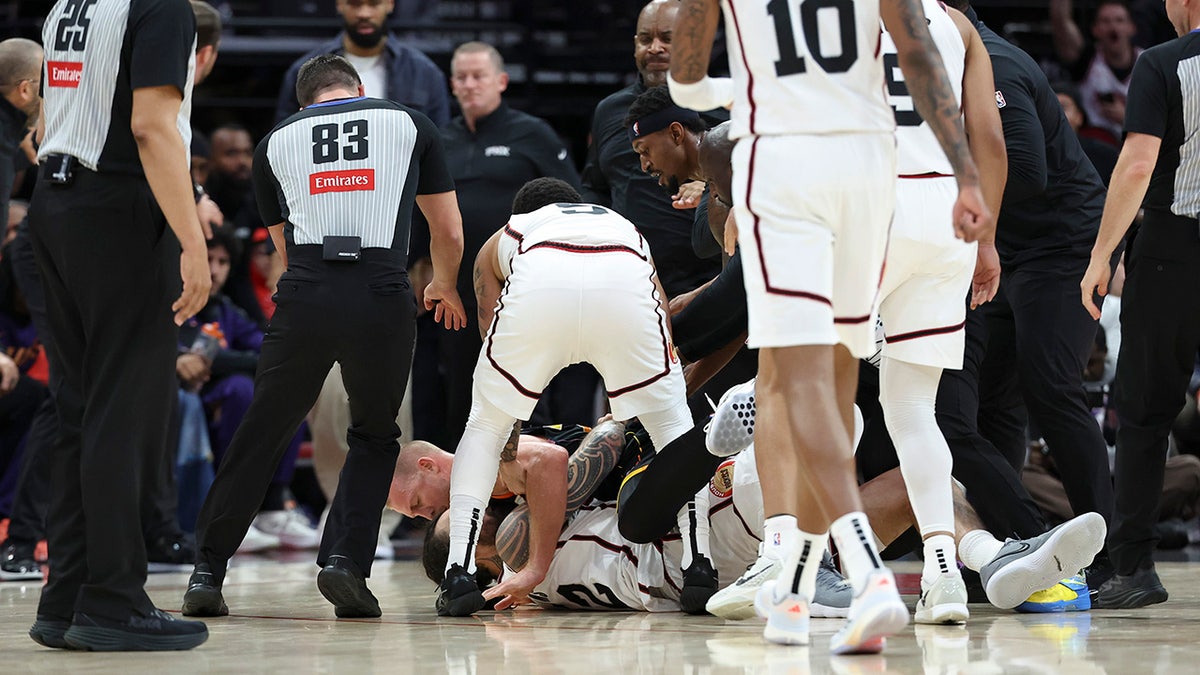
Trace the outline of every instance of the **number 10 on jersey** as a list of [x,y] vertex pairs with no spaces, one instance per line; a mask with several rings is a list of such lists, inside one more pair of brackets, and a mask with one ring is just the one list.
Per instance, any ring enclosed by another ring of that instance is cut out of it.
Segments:
[[[798,5],[800,16],[800,24],[808,54],[827,73],[843,73],[848,71],[857,59],[858,53],[856,38],[855,8],[853,0],[771,0],[767,5],[767,11],[773,20],[780,58],[775,63],[776,75],[780,77],[808,72],[806,59],[799,54],[792,19],[792,7]],[[836,28],[840,38],[840,53],[828,55],[822,50],[821,24],[836,20]]]

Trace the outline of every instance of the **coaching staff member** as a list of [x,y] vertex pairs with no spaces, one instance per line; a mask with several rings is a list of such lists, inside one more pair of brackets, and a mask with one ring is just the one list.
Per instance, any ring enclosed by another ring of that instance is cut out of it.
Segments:
[[148,565],[140,520],[142,488],[158,471],[175,394],[176,326],[204,306],[210,286],[205,240],[194,207],[187,154],[195,27],[192,9],[187,0],[58,0],[42,29],[46,63],[43,73],[45,136],[39,151],[42,175],[31,202],[30,223],[33,248],[42,274],[53,347],[49,354],[60,421],[59,436],[52,449],[52,491],[47,520],[47,539],[53,554],[49,581],[42,594],[31,638],[45,646],[95,650],[183,650],[204,643],[208,630],[199,622],[178,621],[154,608],[143,589]]
[[334,362],[339,363],[350,402],[349,450],[320,544],[318,586],[340,617],[377,617],[382,612],[367,586],[381,518],[399,450],[396,422],[412,359],[415,334],[415,302],[406,271],[409,229],[414,201],[429,222],[434,279],[425,290],[425,304],[447,328],[460,329],[466,320],[455,285],[462,249],[461,219],[438,131],[425,115],[390,101],[366,98],[355,67],[338,55],[320,55],[300,67],[296,95],[305,107],[279,125],[259,143],[254,159],[254,184],[259,210],[287,266],[275,296],[277,308],[264,339],[251,404],[227,451],[197,521],[197,563],[183,602],[184,615],[214,616],[229,613],[220,592],[228,561],[244,537],[291,437],[314,403]]
[[[1103,206],[1104,186],[1082,149],[1043,73],[1029,56],[980,23],[966,0],[949,0],[947,4],[963,11],[975,22],[991,59],[1009,162],[1008,178],[998,219],[996,243],[1002,266],[1001,288],[994,301],[968,313],[963,370],[944,372],[937,401],[938,422],[953,452],[954,472],[989,527],[1000,533],[1028,537],[1045,532],[1044,523],[1020,482],[1018,471],[1025,457],[1025,409],[1055,455],[1071,505],[1076,513],[1096,512],[1108,519],[1112,508],[1112,487],[1108,469],[1106,446],[1086,400],[1081,377],[1097,331],[1097,322],[1077,305],[1078,284],[1086,267]],[[1089,583],[1095,582],[1101,574],[1089,574]]]
[[1114,398],[1119,421],[1115,473],[1115,510],[1108,545],[1115,576],[1100,588],[1098,605],[1105,608],[1134,608],[1165,601],[1168,596],[1155,571],[1152,557],[1157,541],[1153,526],[1157,521],[1170,428],[1183,404],[1200,342],[1200,304],[1194,292],[1200,281],[1200,164],[1193,147],[1200,85],[1200,3],[1195,0],[1167,0],[1166,9],[1179,38],[1145,51],[1134,65],[1126,107],[1124,144],[1114,171],[1091,263],[1081,284],[1082,302],[1093,317],[1100,317],[1092,292],[1106,293],[1110,276],[1109,260],[1142,205],[1145,217],[1129,244],[1121,315],[1122,337],[1114,385]]

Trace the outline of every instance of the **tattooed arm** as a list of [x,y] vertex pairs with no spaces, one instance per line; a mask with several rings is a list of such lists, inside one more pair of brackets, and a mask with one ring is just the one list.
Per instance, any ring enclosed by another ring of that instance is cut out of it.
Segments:
[[473,272],[473,282],[477,303],[477,311],[478,325],[481,336],[485,339],[493,321],[495,308],[501,294],[503,276],[498,268],[497,247],[502,231],[497,231],[483,245],[476,257]]
[[[567,465],[567,481],[566,514],[572,513],[589,500],[598,486],[616,467],[624,446],[624,424],[610,420],[598,424],[581,443],[580,447],[571,455]],[[508,515],[500,526],[496,538],[497,550],[510,569],[519,571],[526,565],[529,556],[530,514],[527,506],[522,505]]]
[[671,61],[668,82],[672,98],[679,105],[700,111],[729,106],[733,99],[733,84],[731,78],[708,78],[707,74],[713,41],[716,32],[720,11],[718,0],[681,0],[672,29]]
[[880,5],[881,16],[896,46],[900,65],[918,113],[930,126],[952,166],[959,185],[959,196],[954,208],[954,227],[959,237],[967,241],[973,241],[990,236],[994,228],[994,217],[984,200],[979,184],[978,170],[971,157],[963,126],[961,110],[949,82],[943,62],[931,37],[920,0],[883,0]]

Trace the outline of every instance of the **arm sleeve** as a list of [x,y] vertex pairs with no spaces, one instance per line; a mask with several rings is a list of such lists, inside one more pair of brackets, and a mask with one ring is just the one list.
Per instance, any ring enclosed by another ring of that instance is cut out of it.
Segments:
[[444,193],[454,190],[454,183],[446,161],[446,155],[438,129],[428,117],[420,113],[411,112],[419,134],[425,138],[425,144],[420,156],[419,178],[416,193],[420,195]]
[[677,349],[682,356],[689,361],[694,362],[717,351],[739,336],[749,326],[740,252],[740,248],[712,284],[698,295],[685,309],[672,318],[672,330]]
[[608,207],[612,205],[611,188],[601,168],[599,158],[599,151],[600,139],[596,121],[598,111],[593,120],[586,160],[581,176],[581,194],[584,202],[597,204]]
[[721,245],[713,235],[709,222],[709,191],[707,190],[703,193],[700,204],[695,209],[691,241],[693,250],[696,256],[701,259],[718,258],[722,252]]
[[563,142],[548,124],[542,123],[537,124],[533,134],[534,138],[532,158],[540,176],[558,178],[570,184],[578,190],[580,186],[580,176],[576,169],[573,161]]
[[268,134],[257,146],[253,162],[252,179],[254,192],[259,214],[264,224],[269,227],[278,224],[286,219],[281,202],[281,190],[278,182],[269,164],[267,153],[268,144],[272,136]]
[[1166,78],[1158,64],[1155,53],[1141,55],[1136,62],[1132,74],[1126,104],[1126,113],[1124,127],[1126,133],[1140,133],[1163,138],[1166,132],[1168,110]]
[[1008,158],[1008,176],[1004,200],[1022,199],[1043,192],[1047,184],[1046,156],[1045,151],[1046,139],[1029,80],[1022,72],[1020,65],[1009,59],[998,58],[993,61],[997,94]]
[[189,82],[189,63],[195,47],[196,33],[194,14],[189,4],[181,0],[170,2],[144,0],[132,5],[130,18],[131,40],[130,85],[132,89],[165,86],[174,86],[183,92]]

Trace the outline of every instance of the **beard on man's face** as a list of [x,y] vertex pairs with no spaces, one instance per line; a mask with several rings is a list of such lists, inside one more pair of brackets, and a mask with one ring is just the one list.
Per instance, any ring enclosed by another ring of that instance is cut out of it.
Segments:
[[672,176],[668,178],[665,186],[660,185],[669,197],[674,197],[679,191],[681,183],[678,177]]
[[[360,47],[365,48],[374,48],[382,41],[385,36],[385,31],[383,26],[379,26],[368,22],[358,22],[354,23],[346,23],[344,26],[345,31],[351,42]],[[363,28],[369,28],[370,30],[363,32],[359,30]]]

